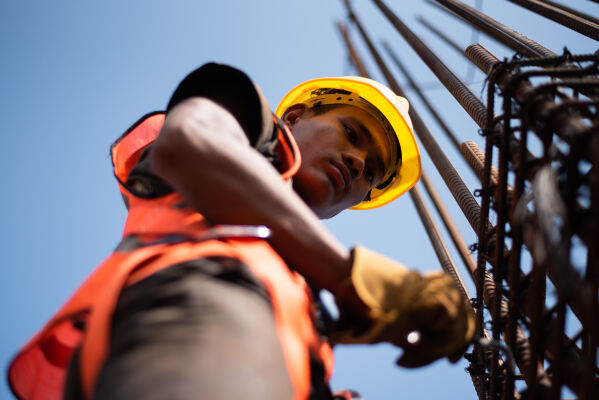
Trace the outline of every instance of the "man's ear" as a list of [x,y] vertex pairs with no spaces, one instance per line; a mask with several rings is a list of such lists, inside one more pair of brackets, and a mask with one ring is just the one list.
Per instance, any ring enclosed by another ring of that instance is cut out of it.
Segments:
[[293,126],[297,121],[300,117],[306,114],[308,109],[306,105],[302,103],[297,103],[287,108],[283,114],[282,118],[284,122],[288,124],[289,126]]

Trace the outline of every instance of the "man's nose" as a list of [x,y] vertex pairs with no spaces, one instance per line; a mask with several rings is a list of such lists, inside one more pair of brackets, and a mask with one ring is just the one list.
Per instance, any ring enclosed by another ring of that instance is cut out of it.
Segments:
[[363,173],[365,164],[364,159],[360,155],[348,152],[343,155],[343,159],[350,172],[352,179],[357,179],[361,177]]

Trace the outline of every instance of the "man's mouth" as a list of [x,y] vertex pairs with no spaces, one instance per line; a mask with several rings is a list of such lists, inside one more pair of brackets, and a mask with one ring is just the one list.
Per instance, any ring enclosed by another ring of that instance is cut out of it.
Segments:
[[349,171],[345,165],[334,160],[330,162],[330,168],[328,168],[328,174],[332,181],[337,191],[347,192],[349,188],[351,183],[350,178]]

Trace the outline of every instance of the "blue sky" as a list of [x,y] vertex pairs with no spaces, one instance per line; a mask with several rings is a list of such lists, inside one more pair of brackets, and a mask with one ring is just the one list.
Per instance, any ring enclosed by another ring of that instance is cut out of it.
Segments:
[[[288,89],[302,81],[317,77],[353,74],[334,21],[346,19],[341,0],[257,1],[229,0],[207,1],[173,0],[169,2],[130,0],[79,1],[75,0],[33,1],[4,1],[0,3],[0,114],[3,122],[0,144],[3,189],[0,201],[4,215],[0,240],[3,276],[0,280],[0,314],[5,321],[0,337],[0,365],[4,369],[13,353],[31,336],[118,242],[126,213],[111,172],[108,151],[110,143],[144,113],[164,108],[173,89],[186,73],[208,61],[226,62],[246,71],[261,86],[273,109]],[[337,352],[336,372],[332,382],[334,388],[355,388],[368,399],[467,399],[476,397],[463,360],[454,366],[443,360],[420,370],[406,370],[393,366],[399,351],[387,345],[339,348]],[[392,204],[371,212],[346,212],[326,223],[346,246],[361,243],[422,271],[440,268],[408,195]],[[356,10],[375,41],[387,40],[427,90],[431,100],[461,140],[480,141],[474,124],[444,90],[370,1],[354,1]],[[462,77],[467,77],[473,91],[480,95],[484,77],[471,69],[460,55],[449,49],[414,19],[421,14],[465,47],[471,41],[471,30],[423,1],[387,1],[388,5],[433,47],[434,51]],[[596,43],[503,0],[483,1],[483,11],[559,53],[566,44],[573,52],[595,52]],[[427,157],[423,155],[424,164],[456,218],[468,243],[475,239]],[[430,127],[473,191],[479,186],[432,121]],[[568,5],[598,17],[599,5],[585,0],[568,0]],[[483,37],[479,40],[502,58],[512,52]],[[4,381],[0,389],[0,399],[11,398]],[[367,54],[356,32],[351,32],[363,55]],[[368,68],[379,79],[378,69],[369,61]],[[428,118],[416,100],[412,105]]]

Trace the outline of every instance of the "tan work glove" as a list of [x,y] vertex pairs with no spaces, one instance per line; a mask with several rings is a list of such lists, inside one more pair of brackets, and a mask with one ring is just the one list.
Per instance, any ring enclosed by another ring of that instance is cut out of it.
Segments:
[[471,307],[451,278],[443,272],[435,272],[422,275],[415,271],[410,271],[400,264],[363,247],[357,247],[352,251],[353,263],[351,275],[351,282],[358,296],[369,308],[370,325],[366,329],[347,326],[348,318],[344,314],[343,289],[337,295],[337,300],[341,313],[340,326],[332,331],[331,338],[334,343],[371,343],[388,342],[403,348],[404,352],[396,363],[401,366],[411,368],[423,366],[443,357],[448,357],[450,361],[456,362],[468,347],[474,335],[474,321]]

